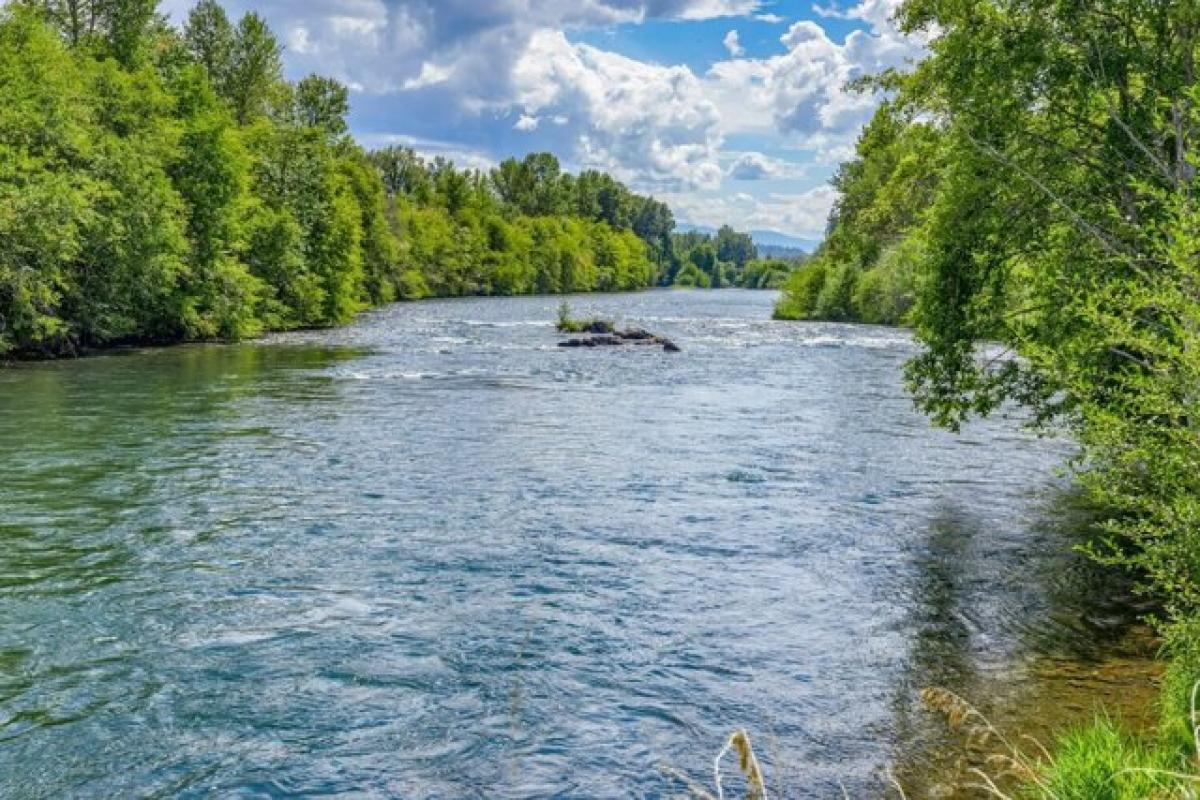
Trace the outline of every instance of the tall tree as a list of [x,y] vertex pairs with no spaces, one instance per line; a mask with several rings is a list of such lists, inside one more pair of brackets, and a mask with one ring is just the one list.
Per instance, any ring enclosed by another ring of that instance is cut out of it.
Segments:
[[230,82],[232,76],[237,35],[224,9],[217,0],[201,0],[191,11],[185,24],[183,35],[189,53],[205,71],[211,84],[221,96],[229,98],[231,89]]
[[132,64],[143,55],[145,47],[148,43],[148,34],[157,18],[158,0],[93,0],[98,27],[102,30],[109,52],[121,62],[127,66]]
[[240,125],[247,125],[266,111],[272,90],[282,81],[282,48],[262,17],[255,13],[248,13],[239,21],[233,45],[233,54],[225,90],[234,110],[235,117]]
[[345,117],[349,112],[349,94],[347,88],[336,80],[315,75],[310,75],[299,82],[295,87],[293,101],[294,111],[300,124],[321,129],[333,140],[346,136],[349,130]]

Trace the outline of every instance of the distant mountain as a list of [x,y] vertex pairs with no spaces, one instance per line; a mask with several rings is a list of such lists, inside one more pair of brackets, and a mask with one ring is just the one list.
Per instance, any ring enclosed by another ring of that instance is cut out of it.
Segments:
[[759,257],[765,259],[778,259],[788,261],[805,259],[810,256],[812,251],[808,248],[794,248],[770,245],[757,245]]
[[797,237],[775,231],[763,230],[755,230],[750,232],[753,240],[758,247],[779,248],[785,248],[791,250],[799,250],[809,253],[814,252],[821,243],[821,239],[811,239]]
[[679,221],[676,225],[676,233],[690,233],[692,232],[709,235],[715,235],[718,229],[708,226],[703,226]]
[[[767,257],[792,257],[797,255],[796,251],[810,254],[815,251],[820,244],[822,240],[802,238],[770,230],[755,230],[750,232],[752,238],[761,251],[770,251],[760,253]],[[681,222],[677,224],[677,231],[682,233],[695,232],[714,236],[718,231],[713,227]]]

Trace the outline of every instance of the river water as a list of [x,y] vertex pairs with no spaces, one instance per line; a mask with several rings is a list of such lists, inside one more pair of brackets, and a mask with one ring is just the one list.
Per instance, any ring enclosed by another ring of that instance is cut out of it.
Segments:
[[720,290],[571,298],[577,314],[600,313],[671,336],[685,349],[677,356],[652,348],[575,351],[556,348],[556,298],[470,299],[389,306],[342,330],[277,336],[258,343],[127,352],[72,362],[20,365],[0,371],[0,797],[212,797],[676,797],[682,788],[671,769],[711,786],[713,757],[734,728],[748,729],[778,797],[884,797],[890,768],[919,796],[954,796],[955,747],[915,699],[925,685],[949,686],[1024,727],[1088,715],[1096,699],[1145,697],[1153,677],[1129,610],[1107,601],[1113,586],[1065,551],[1080,516],[1055,471],[1069,452],[1066,443],[1037,439],[1003,418],[970,427],[961,437],[931,429],[904,394],[900,368],[916,349],[904,331],[769,321],[774,294]]

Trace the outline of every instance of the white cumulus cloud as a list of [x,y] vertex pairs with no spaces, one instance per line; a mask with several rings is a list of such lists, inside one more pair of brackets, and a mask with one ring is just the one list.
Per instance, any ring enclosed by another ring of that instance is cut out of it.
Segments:
[[[819,23],[802,19],[781,32],[776,53],[749,58],[736,27],[723,38],[730,57],[698,73],[691,68],[641,61],[570,39],[576,31],[656,20],[689,20],[741,17],[778,25],[788,21],[762,0],[360,0],[222,0],[233,16],[252,9],[264,15],[284,43],[288,74],[296,78],[313,71],[339,78],[355,91],[355,132],[369,140],[444,142],[443,152],[467,153],[471,162],[522,149],[551,149],[572,167],[605,169],[642,191],[666,193],[695,220],[719,221],[722,213],[741,224],[810,234],[823,228],[831,192],[823,186],[792,198],[762,195],[783,181],[792,188],[807,175],[797,161],[725,149],[729,140],[818,162],[823,169],[852,153],[853,142],[881,98],[848,90],[847,81],[921,56],[926,42],[901,35],[891,20],[900,0],[837,0],[819,13],[854,21],[859,26],[841,41],[833,40]],[[716,193],[726,179],[739,182],[758,199],[734,199]],[[194,0],[165,0],[165,8],[178,22]]]
[[768,156],[758,152],[747,152],[739,155],[729,168],[728,175],[735,180],[744,181],[759,181],[775,179],[799,177],[803,172],[802,168],[798,165]]
[[723,39],[723,43],[730,55],[736,58],[745,54],[745,48],[741,45],[739,33],[736,29],[729,31]]
[[513,73],[518,103],[526,116],[549,114],[565,117],[578,136],[575,157],[581,166],[603,169],[644,187],[716,187],[723,174],[718,159],[722,141],[718,131],[717,108],[705,98],[702,83],[687,67],[668,67],[642,62],[582,44],[571,43],[561,31],[539,31]]

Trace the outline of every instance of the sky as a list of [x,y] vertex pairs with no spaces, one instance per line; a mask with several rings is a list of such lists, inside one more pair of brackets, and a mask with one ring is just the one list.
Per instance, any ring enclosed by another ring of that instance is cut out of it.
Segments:
[[[295,79],[314,72],[339,79],[352,89],[352,130],[364,147],[406,144],[425,154],[448,156],[463,166],[487,167],[507,157],[550,150],[572,171],[596,167],[670,204],[680,222],[707,227],[728,223],[741,230],[769,230],[807,239],[820,239],[835,195],[828,182],[838,163],[851,155],[858,135],[879,99],[849,91],[845,83],[856,76],[905,65],[921,55],[924,42],[901,35],[890,21],[899,0],[830,0],[817,5],[801,0],[222,0],[233,16],[253,9],[265,17],[283,42],[286,72]],[[181,21],[193,0],[167,0],[165,9]]]

